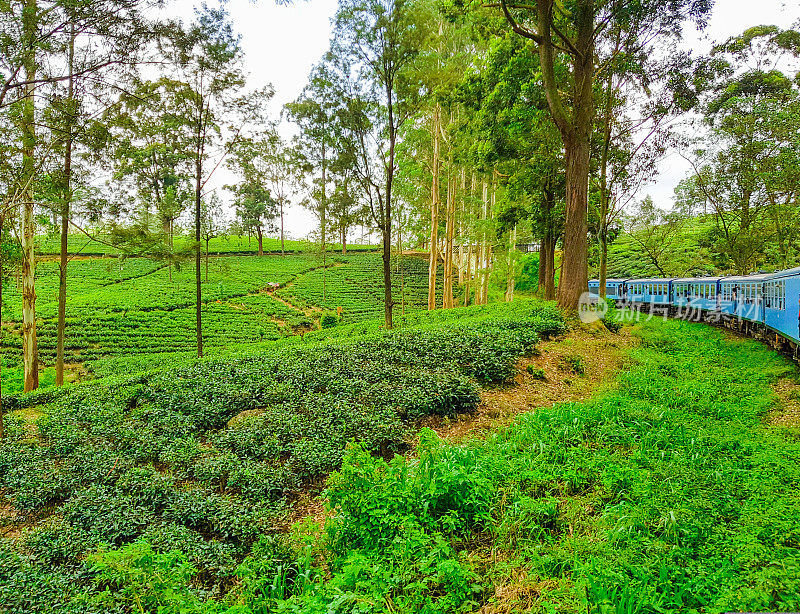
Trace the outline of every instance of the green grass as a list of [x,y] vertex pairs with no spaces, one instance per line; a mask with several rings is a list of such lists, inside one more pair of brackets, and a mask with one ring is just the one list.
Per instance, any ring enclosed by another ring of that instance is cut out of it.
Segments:
[[[776,400],[768,388],[778,377],[797,373],[794,367],[755,342],[728,339],[719,331],[694,324],[653,321],[636,329],[643,345],[632,353],[630,369],[621,375],[619,389],[592,401],[536,410],[485,440],[452,447],[430,433],[423,434],[417,455],[387,461],[370,455],[360,446],[351,446],[341,471],[330,478],[328,493],[333,513],[322,532],[311,527],[283,560],[295,571],[279,596],[262,589],[267,582],[244,581],[239,599],[244,611],[319,612],[339,611],[448,612],[471,611],[489,603],[505,611],[563,612],[676,612],[787,611],[800,608],[800,444],[794,431],[765,426],[764,417]],[[244,574],[262,564],[252,556],[240,570]],[[324,569],[310,562],[309,550],[326,562]],[[269,581],[281,576],[273,569]]]
[[[208,440],[213,448],[192,447],[185,437],[151,441],[132,465],[127,451],[156,418],[171,429],[227,418],[233,400],[277,393],[259,382],[258,373],[306,374],[290,390],[325,381],[328,395],[344,372],[342,399],[358,399],[364,375],[382,361],[424,369],[458,364],[460,373],[504,375],[497,341],[531,322],[548,323],[548,312],[533,302],[516,303],[414,317],[418,323],[393,334],[360,331],[361,323],[340,328],[356,335],[348,340],[320,331],[301,343],[311,344],[281,368],[265,355],[240,361],[247,375],[231,381],[214,360],[112,389],[98,388],[50,406],[41,420],[47,446],[29,446],[20,434],[2,446],[2,490],[15,502],[49,506],[42,494],[57,498],[60,512],[17,543],[0,548],[0,597],[8,611],[110,611],[116,608],[179,613],[353,612],[440,613],[473,611],[487,605],[504,611],[659,613],[798,610],[800,604],[800,439],[795,430],[767,425],[763,417],[776,403],[770,387],[779,377],[796,377],[796,368],[761,345],[698,324],[654,321],[635,326],[641,345],[632,352],[617,389],[588,402],[542,407],[483,439],[454,446],[423,430],[415,454],[383,460],[379,440],[368,437],[386,418],[362,426],[326,487],[331,513],[323,526],[307,521],[288,536],[270,531],[267,509],[243,505],[267,476],[254,472],[253,451],[274,442],[276,424],[255,439],[247,430],[263,424],[263,413],[224,428]],[[312,360],[324,380],[297,368],[297,356]],[[221,396],[208,409],[192,400],[206,398],[203,386]],[[406,389],[406,404],[441,389],[441,382],[421,396]],[[236,477],[226,465],[237,458],[247,472]],[[114,428],[115,406],[132,408]],[[148,465],[147,453],[158,455],[158,472]],[[173,418],[154,408],[168,401]],[[316,422],[303,427],[312,442]],[[502,336],[486,334],[502,322]],[[81,468],[80,478],[68,478],[68,471]],[[310,447],[311,458],[319,459],[321,448]],[[295,415],[313,416],[310,405]],[[221,594],[203,592],[211,583]]]

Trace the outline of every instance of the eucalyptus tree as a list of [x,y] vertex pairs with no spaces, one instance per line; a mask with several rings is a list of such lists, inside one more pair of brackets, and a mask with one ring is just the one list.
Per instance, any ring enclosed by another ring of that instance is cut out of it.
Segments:
[[[495,41],[481,69],[461,83],[462,98],[473,107],[471,156],[481,168],[496,168],[504,188],[504,209],[517,215],[519,221],[530,222],[540,246],[539,290],[547,300],[555,299],[555,255],[556,245],[563,231],[563,211],[565,196],[564,173],[565,163],[557,127],[552,119],[540,77],[540,61],[534,47],[516,37],[506,34]],[[502,217],[508,217],[508,213],[501,211]]]
[[203,195],[208,182],[227,156],[233,143],[239,140],[248,125],[263,120],[264,103],[273,94],[271,86],[249,94],[244,93],[245,81],[239,36],[234,33],[226,12],[223,8],[213,9],[205,5],[197,13],[195,22],[185,29],[176,26],[161,48],[169,74],[162,79],[176,107],[176,116],[181,118],[190,152],[194,226],[195,294],[197,356],[203,356],[202,317],[201,240]]
[[205,281],[208,282],[209,264],[209,248],[211,240],[224,235],[226,230],[226,218],[222,202],[216,192],[212,192],[208,198],[204,198],[201,214],[201,237],[205,244]]
[[[333,58],[329,53],[324,60],[312,69],[308,83],[298,99],[286,105],[287,116],[301,129],[294,142],[294,150],[297,154],[294,159],[295,171],[298,176],[307,178],[307,196],[302,202],[319,219],[320,227],[319,234],[323,265],[326,264],[326,242],[328,231],[328,204],[331,175],[331,167],[342,146],[344,135],[342,130],[341,117],[343,103],[341,86],[337,81],[338,75],[333,65]],[[325,292],[325,273],[323,269],[323,296]]]
[[233,193],[235,210],[243,228],[256,233],[258,244],[258,255],[263,256],[263,234],[274,229],[274,221],[278,215],[279,203],[272,196],[264,176],[260,173],[259,160],[255,151],[257,144],[248,140],[244,140],[237,145],[229,161],[229,167],[239,175],[240,180],[237,184],[225,187]]
[[[707,239],[720,267],[746,273],[763,263],[785,266],[792,264],[800,246],[790,243],[798,234],[797,206],[800,195],[800,144],[797,137],[797,127],[800,116],[800,60],[800,32],[780,29],[774,26],[759,26],[716,46],[695,79],[702,84],[703,122],[710,133],[695,141],[696,150],[690,158],[694,173],[679,186],[677,193],[680,202],[697,210],[710,208],[715,224]],[[778,252],[777,263],[767,263],[767,247],[775,242]]]
[[168,262],[173,248],[174,223],[191,203],[193,188],[192,184],[193,136],[189,117],[184,114],[184,100],[180,93],[181,86],[169,77],[163,77],[150,81],[136,79],[120,94],[115,102],[104,112],[103,120],[107,133],[105,145],[106,161],[113,173],[113,181],[124,183],[136,196],[146,218],[155,215],[160,226],[165,248],[164,253]]
[[596,112],[593,138],[590,188],[595,194],[591,200],[597,204],[589,214],[599,247],[599,264],[600,296],[605,297],[609,243],[624,211],[644,186],[656,179],[660,168],[659,162],[677,139],[676,119],[690,111],[698,103],[692,73],[695,66],[691,53],[676,49],[672,39],[656,39],[645,44],[629,41],[628,23],[616,21],[610,25],[605,38],[609,59],[603,72],[595,78]]
[[372,217],[381,235],[382,245],[385,321],[386,328],[392,328],[392,309],[391,264],[394,180],[397,168],[396,150],[401,127],[417,110],[420,94],[418,81],[412,69],[429,30],[427,26],[419,23],[420,14],[411,0],[342,0],[335,17],[332,52],[340,61],[349,85],[351,124],[359,150],[361,184],[366,191]]
[[[76,80],[87,78],[98,79],[98,73],[106,68],[136,62],[142,40],[152,34],[153,28],[145,26],[141,9],[153,3],[136,0],[90,0],[64,1],[23,0],[0,4],[0,109],[10,105],[17,122],[21,147],[21,169],[16,186],[8,193],[9,207],[21,209],[20,239],[22,244],[23,324],[22,328],[23,344],[24,389],[28,391],[38,387],[38,353],[36,333],[35,302],[34,208],[37,201],[37,182],[54,150],[54,143],[64,142],[65,159],[62,178],[62,228],[67,224],[70,204],[68,180],[73,137],[72,127],[62,131],[59,142],[51,138],[51,146],[43,147],[36,128],[39,123],[37,108],[47,107],[48,87],[67,81],[67,100],[74,94]],[[66,282],[66,246],[62,238],[60,294],[63,307]],[[88,42],[80,50],[91,50],[76,61],[76,39]],[[63,312],[60,316],[62,347],[63,345]],[[63,369],[59,369],[59,382],[63,380]]]
[[648,48],[656,41],[679,38],[686,22],[692,20],[703,26],[712,6],[712,0],[677,0],[667,3],[660,0],[537,0],[532,4],[517,3],[512,0],[500,0],[499,7],[513,32],[531,41],[536,47],[539,57],[543,87],[551,115],[560,133],[564,148],[565,160],[566,197],[562,268],[558,294],[558,302],[564,309],[575,310],[588,282],[588,231],[587,214],[591,148],[590,144],[595,116],[595,87],[598,76],[609,70],[617,55],[609,40],[618,38],[624,42],[622,53],[648,53]]
[[285,231],[285,212],[289,205],[292,195],[296,193],[297,185],[295,170],[297,166],[296,161],[297,151],[279,135],[274,128],[269,130],[263,135],[265,139],[264,148],[261,158],[262,174],[269,188],[271,194],[278,205],[280,242],[281,256],[285,255],[285,243],[284,239]]
[[633,243],[645,257],[661,277],[670,277],[685,274],[686,263],[681,262],[676,251],[676,245],[682,229],[686,225],[687,217],[681,214],[680,209],[670,212],[665,211],[656,207],[651,197],[647,195],[625,219],[626,229]]

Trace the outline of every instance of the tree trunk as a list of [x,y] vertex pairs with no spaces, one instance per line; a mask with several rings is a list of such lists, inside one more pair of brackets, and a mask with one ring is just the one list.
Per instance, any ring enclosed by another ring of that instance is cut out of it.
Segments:
[[431,220],[429,266],[428,293],[428,310],[434,310],[436,306],[436,282],[438,270],[438,215],[440,203],[440,180],[439,173],[441,110],[439,103],[434,106],[433,124],[432,129],[433,137],[432,176],[431,205]]
[[326,300],[326,277],[327,273],[326,268],[326,218],[327,196],[326,192],[327,184],[327,178],[326,147],[323,141],[322,152],[322,176],[321,195],[320,218],[321,245],[322,251],[323,267],[322,271],[323,277],[322,297],[324,303]]
[[555,227],[554,213],[555,209],[555,195],[552,188],[552,184],[549,180],[544,186],[542,204],[544,223],[544,231],[540,248],[540,281],[543,294],[545,300],[555,300],[555,286],[554,282],[555,270],[555,247],[557,239]]
[[208,282],[209,260],[209,251],[210,237],[206,237],[206,243],[205,266],[205,281]]
[[[64,358],[67,274],[68,256],[67,252],[68,242],[68,228],[72,196],[71,187],[71,177],[73,138],[72,134],[75,109],[69,106],[65,129],[66,135],[65,142],[63,188],[61,210],[60,260],[59,271],[58,312],[57,335],[56,376],[56,386],[62,386],[64,382]],[[72,24],[69,49],[68,68],[70,75],[68,81],[68,104],[74,105],[74,79],[72,75],[74,64],[75,29]]]
[[392,296],[391,273],[391,247],[392,199],[393,179],[395,168],[396,127],[395,123],[393,101],[393,92],[390,84],[386,84],[388,127],[389,146],[388,157],[388,163],[386,167],[386,185],[385,204],[382,223],[384,293],[385,315],[385,324],[387,329],[393,328],[393,321],[392,314],[394,302]]
[[448,181],[447,207],[446,214],[446,241],[444,267],[443,296],[443,308],[453,308],[453,254],[455,222],[455,187],[457,183],[456,178],[452,177],[452,162],[451,160]]
[[579,142],[565,144],[566,156],[566,215],[564,229],[562,267],[558,290],[558,305],[569,312],[577,310],[580,296],[588,290],[588,252],[587,247],[588,224],[587,220],[588,182],[590,148],[587,134],[585,141],[582,137]]
[[[482,289],[483,304],[488,304],[488,297],[490,277],[493,259],[493,252],[491,242],[489,239],[488,228],[487,226],[484,235],[486,237],[485,258],[485,271],[483,279],[483,291]],[[494,210],[496,192],[493,184],[492,188],[491,199],[491,206],[487,205],[485,217],[487,223]]]
[[282,257],[285,257],[284,236],[284,209],[283,198],[279,199],[280,213],[280,233],[281,249],[281,253]]
[[[576,311],[581,296],[588,288],[588,254],[587,235],[588,183],[590,150],[589,141],[594,117],[595,35],[596,0],[576,0],[570,10],[574,23],[575,34],[570,52],[572,60],[571,111],[564,105],[562,83],[557,74],[555,59],[558,48],[553,41],[554,13],[552,0],[537,0],[536,7],[538,26],[537,43],[544,91],[553,120],[560,132],[564,146],[566,167],[566,213],[564,231],[562,265],[558,296],[559,306],[568,311]],[[506,18],[511,20],[510,13],[506,12]]]
[[464,220],[466,205],[466,177],[465,168],[462,167],[461,172],[460,206],[457,217],[458,224],[456,234],[459,240],[458,247],[458,258],[457,262],[458,280],[458,287],[462,286],[464,282],[464,253],[463,246]]
[[258,249],[257,256],[264,256],[263,245],[263,232],[262,228],[259,224],[256,228],[258,243]]
[[557,240],[551,229],[548,234],[545,247],[546,251],[546,259],[544,296],[545,300],[555,300],[555,248]]
[[465,280],[464,306],[468,306],[469,304],[471,290],[472,272],[472,263],[473,255],[471,242],[467,247],[466,269]]
[[514,229],[509,234],[509,241],[507,267],[507,282],[505,299],[508,303],[513,300],[515,287],[514,254],[517,228],[515,223]]
[[600,255],[599,278],[599,294],[601,298],[606,298],[607,275],[608,253],[608,246],[607,229],[602,229],[600,236]]
[[195,162],[195,170],[196,174],[195,181],[195,255],[196,315],[196,332],[197,356],[202,358],[203,354],[202,319],[202,289],[201,266],[201,209],[202,187],[202,142],[200,139],[201,129],[198,125],[198,147],[197,156]]
[[398,270],[400,277],[401,305],[401,315],[405,316],[405,294],[404,281],[403,260],[402,237],[402,205],[398,215],[398,228],[397,232],[398,238],[397,248],[398,252],[397,261],[398,259]]
[[37,9],[36,0],[24,0],[23,15],[23,27],[25,39],[30,46],[24,62],[25,78],[29,83],[24,87],[24,95],[21,113],[22,141],[22,188],[23,212],[21,233],[22,241],[23,355],[24,379],[24,391],[28,392],[37,389],[39,385],[38,362],[38,351],[35,306],[35,265],[34,242],[35,229],[33,183],[35,175],[34,157],[36,140],[35,123],[34,84],[37,68],[35,49]]
[[537,284],[537,293],[543,293],[545,285],[545,269],[546,265],[545,258],[545,242],[547,234],[547,229],[542,234],[540,238]]

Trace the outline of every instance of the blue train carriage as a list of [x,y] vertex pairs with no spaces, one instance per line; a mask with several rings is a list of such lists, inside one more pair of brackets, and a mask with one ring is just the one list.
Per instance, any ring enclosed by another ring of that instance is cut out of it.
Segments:
[[720,277],[703,277],[701,278],[680,278],[672,280],[672,290],[671,305],[679,311],[688,310],[696,310],[716,313],[719,307],[720,285]]
[[765,286],[772,278],[773,274],[756,274],[756,275],[724,277],[720,282],[720,309],[721,313],[739,322],[765,324]]
[[[618,300],[622,298],[624,279],[606,279],[606,297],[612,299]],[[599,287],[600,283],[598,279],[591,279],[588,284],[590,294],[599,297]]]
[[625,283],[625,288],[627,292],[627,300],[634,304],[638,303],[659,306],[667,306],[670,304],[671,286],[671,280],[662,278],[649,278],[647,279],[639,279],[627,280]]
[[782,346],[789,343],[796,357],[800,343],[800,267],[765,276],[763,289],[764,305],[763,309],[765,326],[772,331],[781,335],[786,339],[782,339],[777,335],[768,334],[768,341],[777,348],[786,349]]

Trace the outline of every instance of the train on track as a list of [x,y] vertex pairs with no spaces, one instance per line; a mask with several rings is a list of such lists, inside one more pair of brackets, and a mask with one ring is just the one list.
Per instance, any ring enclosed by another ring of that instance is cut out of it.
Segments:
[[[689,319],[694,319],[724,326],[765,341],[777,349],[791,354],[797,359],[800,354],[800,267],[773,273],[760,273],[743,276],[686,278],[610,279],[606,280],[606,297],[615,301],[617,305]],[[589,280],[589,296],[595,299],[599,297],[599,280]]]

